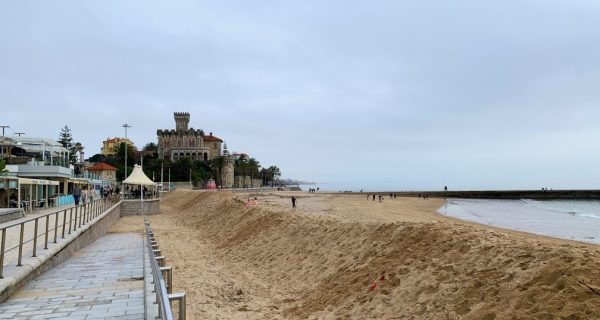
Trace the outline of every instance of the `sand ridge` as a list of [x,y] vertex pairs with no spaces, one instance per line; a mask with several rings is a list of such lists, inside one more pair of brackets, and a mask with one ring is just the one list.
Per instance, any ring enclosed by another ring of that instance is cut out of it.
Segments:
[[[295,194],[300,208],[290,209],[289,193],[241,194],[179,190],[171,193],[163,201],[161,214],[150,217],[159,242],[170,264],[175,266],[175,287],[188,291],[190,319],[514,319],[600,319],[600,290],[600,252],[597,246],[515,233],[456,221],[437,214],[436,209],[444,202],[409,198],[385,199],[383,203],[368,201],[364,196]],[[259,199],[257,206],[245,206],[248,197]]]

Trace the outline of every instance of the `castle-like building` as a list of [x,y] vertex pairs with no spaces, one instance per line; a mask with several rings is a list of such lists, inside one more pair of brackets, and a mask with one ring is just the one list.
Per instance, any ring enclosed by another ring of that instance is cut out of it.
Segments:
[[174,117],[176,126],[176,130],[157,130],[158,144],[158,157],[165,160],[176,161],[182,158],[189,158],[193,160],[202,160],[206,161],[222,155],[224,156],[224,163],[221,174],[222,186],[219,187],[228,188],[233,187],[234,179],[234,160],[227,150],[226,145],[222,150],[223,140],[215,136],[210,131],[209,135],[205,135],[203,130],[199,129],[189,128],[190,114],[186,112],[175,112]]
[[189,128],[190,114],[186,112],[175,112],[174,115],[176,126],[176,130],[157,130],[158,142],[158,157],[161,159],[176,161],[182,158],[190,158],[193,160],[208,160],[221,155],[222,153],[221,149],[223,140],[215,136],[210,131],[209,135],[205,135],[203,130],[199,129]]

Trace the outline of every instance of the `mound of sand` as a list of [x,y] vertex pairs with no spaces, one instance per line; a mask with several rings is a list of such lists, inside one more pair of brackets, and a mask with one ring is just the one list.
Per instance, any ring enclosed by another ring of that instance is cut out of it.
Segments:
[[441,203],[406,199],[387,200],[383,203],[369,202],[358,196],[299,196],[300,209],[287,209],[289,199],[278,194],[258,195],[258,206],[246,206],[243,200],[249,195],[237,195],[227,192],[202,192],[181,190],[169,194],[163,201],[162,214],[151,216],[151,222],[168,263],[175,266],[175,287],[188,293],[188,313],[191,319],[512,319],[600,319],[600,251],[598,246],[523,234],[459,222],[437,215],[434,209]]

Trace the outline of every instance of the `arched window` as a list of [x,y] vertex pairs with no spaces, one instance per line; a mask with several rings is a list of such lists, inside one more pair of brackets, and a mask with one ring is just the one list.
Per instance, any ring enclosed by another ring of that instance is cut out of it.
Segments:
[[179,157],[178,153],[174,153],[173,156],[173,161],[177,161],[179,158]]

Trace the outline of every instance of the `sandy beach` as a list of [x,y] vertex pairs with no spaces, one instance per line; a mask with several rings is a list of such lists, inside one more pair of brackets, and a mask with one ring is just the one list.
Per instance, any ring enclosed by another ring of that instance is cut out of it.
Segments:
[[[444,202],[438,199],[423,200],[412,198],[386,199],[382,202],[368,200],[362,195],[335,195],[277,192],[249,194],[240,193],[178,190],[163,198],[161,214],[151,216],[150,220],[168,264],[175,267],[174,276],[175,290],[185,290],[188,295],[188,315],[190,319],[600,319],[600,246],[539,236],[469,223],[443,216],[436,211]],[[121,232],[140,224],[140,217],[122,218]],[[298,198],[298,208],[291,209],[291,194]],[[248,206],[246,200],[255,196],[259,204]]]

